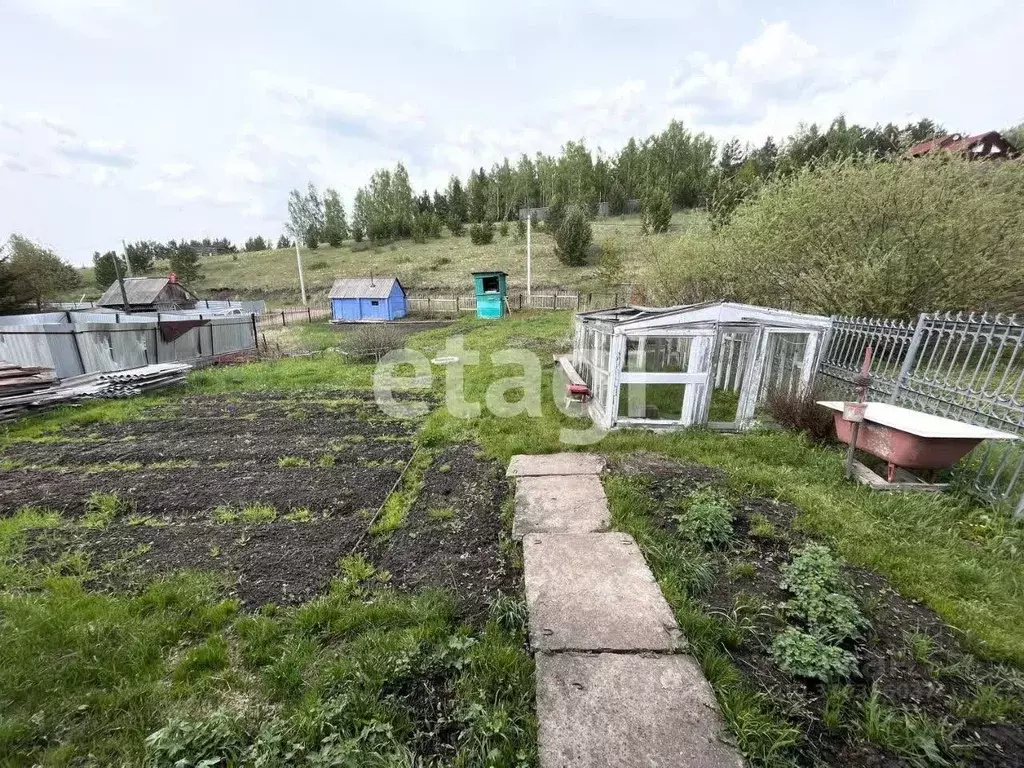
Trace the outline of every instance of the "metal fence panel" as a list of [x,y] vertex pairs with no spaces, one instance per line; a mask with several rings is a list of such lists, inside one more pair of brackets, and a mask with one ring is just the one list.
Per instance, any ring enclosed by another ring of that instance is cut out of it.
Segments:
[[[915,323],[881,319],[834,317],[829,346],[819,365],[819,383],[841,397],[851,396],[853,378],[860,368],[867,345],[873,347],[872,377],[870,397],[935,415],[947,417],[1024,436],[1024,324],[1014,316],[961,313],[922,314]],[[1012,503],[1018,514],[1024,514],[1024,450],[1016,446],[989,442],[977,448],[962,466],[976,491],[991,499]]]

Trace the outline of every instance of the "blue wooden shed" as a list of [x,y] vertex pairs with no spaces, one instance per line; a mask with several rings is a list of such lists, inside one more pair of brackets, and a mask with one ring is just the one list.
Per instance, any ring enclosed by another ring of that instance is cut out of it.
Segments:
[[406,292],[396,277],[371,277],[369,278],[340,278],[335,280],[329,295],[332,308],[332,320],[336,322],[384,321],[394,320],[407,316]]

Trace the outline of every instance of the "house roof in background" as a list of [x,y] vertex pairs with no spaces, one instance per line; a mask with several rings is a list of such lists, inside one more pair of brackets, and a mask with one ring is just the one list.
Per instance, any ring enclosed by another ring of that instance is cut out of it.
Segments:
[[[1010,157],[1016,156],[1018,150],[997,131],[990,131],[975,135],[968,136],[958,133],[937,136],[912,146],[909,150],[909,154],[914,157],[921,157],[937,149],[943,149],[953,152],[965,153],[982,144],[990,144],[1000,147],[1005,146],[1005,156]],[[1001,151],[991,153],[1002,155]]]
[[[141,278],[123,278],[125,290],[129,305],[144,305],[154,303],[161,291],[169,284],[169,278]],[[115,280],[107,289],[97,303],[102,306],[120,306],[123,302],[118,284]]]
[[329,294],[329,299],[351,299],[364,298],[377,299],[386,298],[390,295],[396,283],[405,295],[405,289],[396,277],[375,277],[371,278],[339,278],[335,280]]

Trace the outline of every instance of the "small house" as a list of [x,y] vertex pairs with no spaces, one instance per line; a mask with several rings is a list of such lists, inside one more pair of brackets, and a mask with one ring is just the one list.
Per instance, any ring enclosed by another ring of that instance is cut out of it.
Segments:
[[178,280],[173,273],[165,278],[141,277],[123,278],[124,296],[117,281],[111,284],[97,302],[97,306],[118,310],[124,310],[125,297],[127,299],[128,311],[155,312],[194,308],[198,300],[197,296]]
[[332,322],[387,321],[399,319],[407,315],[407,293],[396,277],[370,277],[368,278],[340,278],[335,281],[329,294],[332,310]]

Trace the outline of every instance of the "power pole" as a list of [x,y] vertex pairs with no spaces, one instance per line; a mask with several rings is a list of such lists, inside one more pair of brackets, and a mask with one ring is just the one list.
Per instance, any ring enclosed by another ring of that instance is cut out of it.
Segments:
[[526,284],[527,304],[532,307],[531,284],[531,244],[532,222],[532,212],[528,212],[526,234]]
[[121,271],[116,252],[112,254],[112,255],[116,278],[119,285],[121,296],[122,296],[123,306],[125,313],[130,313],[129,305],[124,284],[124,280]]
[[304,283],[304,279],[302,263],[298,236],[296,236],[295,245],[299,282],[303,306],[307,306],[307,297]]
[[128,255],[127,248],[126,244],[124,239],[122,239],[122,243],[126,261],[126,269],[128,277],[134,277],[131,263]]

